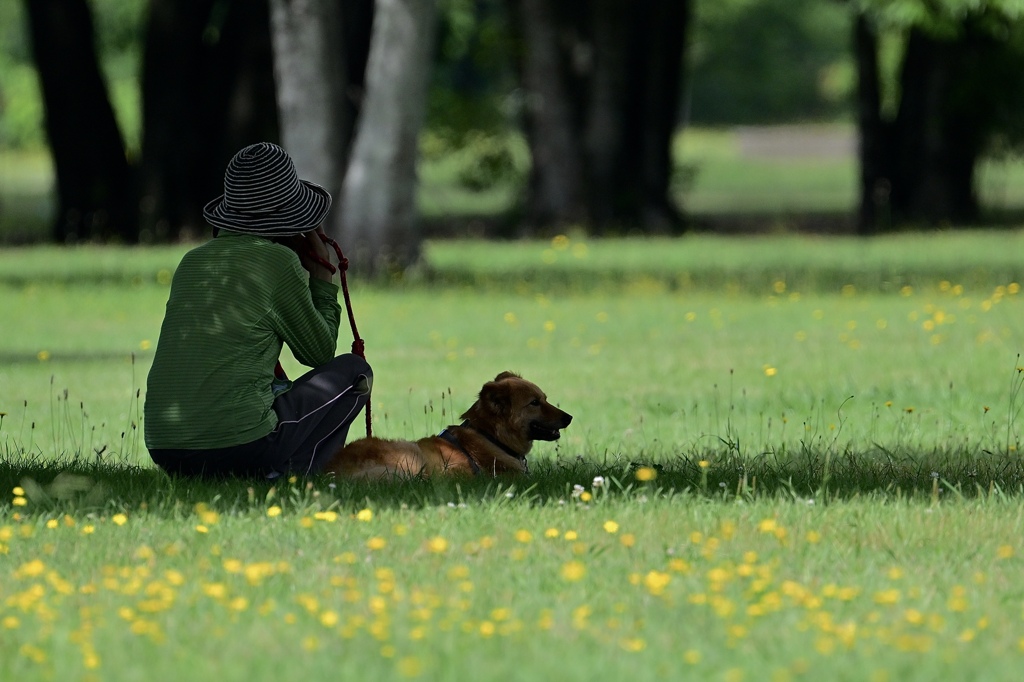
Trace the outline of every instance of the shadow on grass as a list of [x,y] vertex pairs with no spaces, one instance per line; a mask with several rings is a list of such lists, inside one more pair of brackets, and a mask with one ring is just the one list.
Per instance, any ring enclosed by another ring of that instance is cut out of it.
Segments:
[[633,461],[624,457],[600,461],[577,459],[546,459],[531,464],[531,475],[516,479],[417,479],[369,482],[337,481],[331,478],[259,480],[204,480],[173,478],[152,467],[77,460],[0,459],[0,511],[10,510],[12,491],[19,486],[27,503],[15,510],[22,514],[52,517],[55,513],[112,512],[145,509],[148,513],[171,517],[189,514],[199,502],[223,512],[250,513],[276,505],[293,514],[333,509],[346,514],[366,507],[419,509],[448,505],[484,506],[498,504],[560,505],[580,497],[662,498],[674,497],[694,503],[730,503],[763,499],[818,504],[854,499],[938,501],[995,497],[1024,497],[1024,465],[1015,454],[944,452],[894,454],[879,450],[868,453],[828,453],[804,452],[786,456],[772,453],[753,458],[727,453],[708,453],[705,461],[682,457],[654,462]]

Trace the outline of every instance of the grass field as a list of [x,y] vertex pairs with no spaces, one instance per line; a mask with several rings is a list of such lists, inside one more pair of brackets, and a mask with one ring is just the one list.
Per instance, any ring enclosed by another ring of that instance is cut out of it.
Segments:
[[1021,231],[901,235],[870,241],[800,237],[588,241],[572,234],[546,242],[431,242],[424,266],[401,281],[355,284],[353,303],[374,372],[374,431],[390,438],[426,435],[456,420],[483,382],[506,368],[523,372],[576,418],[558,444],[537,444],[527,480],[355,484],[317,479],[216,484],[169,480],[151,468],[140,436],[141,403],[170,275],[184,248],[7,249],[0,256],[0,679],[267,679],[303,675],[405,679],[590,679],[600,676],[646,679],[1016,679],[1024,657],[1024,593],[1019,584],[1024,526],[1024,469],[1020,464],[1022,296]]

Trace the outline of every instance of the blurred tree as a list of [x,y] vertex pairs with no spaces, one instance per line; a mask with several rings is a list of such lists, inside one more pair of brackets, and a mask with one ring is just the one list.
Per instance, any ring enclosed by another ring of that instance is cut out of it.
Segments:
[[678,121],[684,45],[690,10],[690,0],[516,0],[513,4],[522,43],[520,68],[524,99],[524,125],[533,161],[526,203],[528,220],[534,225],[591,223],[599,229],[639,229],[649,232],[673,231],[682,225],[678,212],[667,195],[671,173],[670,146]]
[[850,13],[841,3],[816,0],[717,0],[695,3],[692,33],[689,49],[689,79],[687,121],[698,124],[765,124],[835,118],[847,114],[854,81],[848,44]]
[[45,126],[56,173],[58,202],[52,237],[59,242],[99,239],[115,239],[130,243],[138,240],[138,206],[132,172],[126,155],[124,142],[112,109],[97,57],[91,12],[85,0],[26,0],[25,5],[29,19],[33,54],[42,87],[45,110]]
[[[373,15],[373,0],[271,0],[271,14],[278,110],[280,114],[282,146],[290,152],[300,176],[323,185],[334,197],[339,197],[357,114],[361,105]],[[341,229],[336,225],[327,225],[327,230],[337,236]],[[342,213],[341,209],[331,212],[336,224]]]
[[[899,223],[964,224],[978,219],[979,206],[974,184],[977,161],[998,146],[1019,148],[1024,141],[1024,25],[1024,7],[1013,0],[990,0],[972,3],[937,3],[924,0],[858,0],[854,4],[857,15],[853,38],[858,68],[858,114],[861,176],[859,226],[866,235]],[[896,53],[894,87],[885,87],[890,78],[885,73],[887,51]]]
[[513,59],[514,42],[509,30],[509,18],[506,0],[439,0],[437,48],[427,103],[426,129],[420,146],[426,159],[445,159],[450,164],[457,162],[456,180],[464,189],[482,191],[501,184],[519,186],[523,172],[522,163],[514,134],[516,123],[514,111],[518,85]]
[[268,0],[188,0],[150,0],[142,74],[142,108],[144,124],[142,148],[143,222],[149,238],[165,240],[208,230],[202,215],[203,204],[222,192],[224,167],[236,151],[249,143],[278,140],[278,117],[275,96]]
[[367,271],[384,271],[403,268],[418,259],[421,239],[417,223],[416,200],[418,141],[425,114],[427,90],[430,80],[437,14],[436,0],[377,0],[366,72],[366,91],[341,195],[341,239],[353,264]]

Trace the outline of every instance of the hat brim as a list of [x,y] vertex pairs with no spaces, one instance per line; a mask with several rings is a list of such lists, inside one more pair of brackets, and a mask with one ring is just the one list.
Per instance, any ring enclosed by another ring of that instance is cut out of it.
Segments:
[[203,210],[204,218],[215,227],[241,233],[272,237],[289,236],[304,233],[321,226],[329,211],[332,203],[331,195],[321,186],[305,180],[300,180],[302,191],[286,206],[278,207],[271,211],[257,212],[243,212],[233,208],[226,202],[223,194],[207,203]]

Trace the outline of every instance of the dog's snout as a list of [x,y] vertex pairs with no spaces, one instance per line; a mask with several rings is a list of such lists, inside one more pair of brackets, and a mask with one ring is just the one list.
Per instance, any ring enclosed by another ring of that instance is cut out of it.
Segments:
[[562,428],[568,427],[573,418],[571,415],[563,411],[562,414],[562,419],[561,424]]

